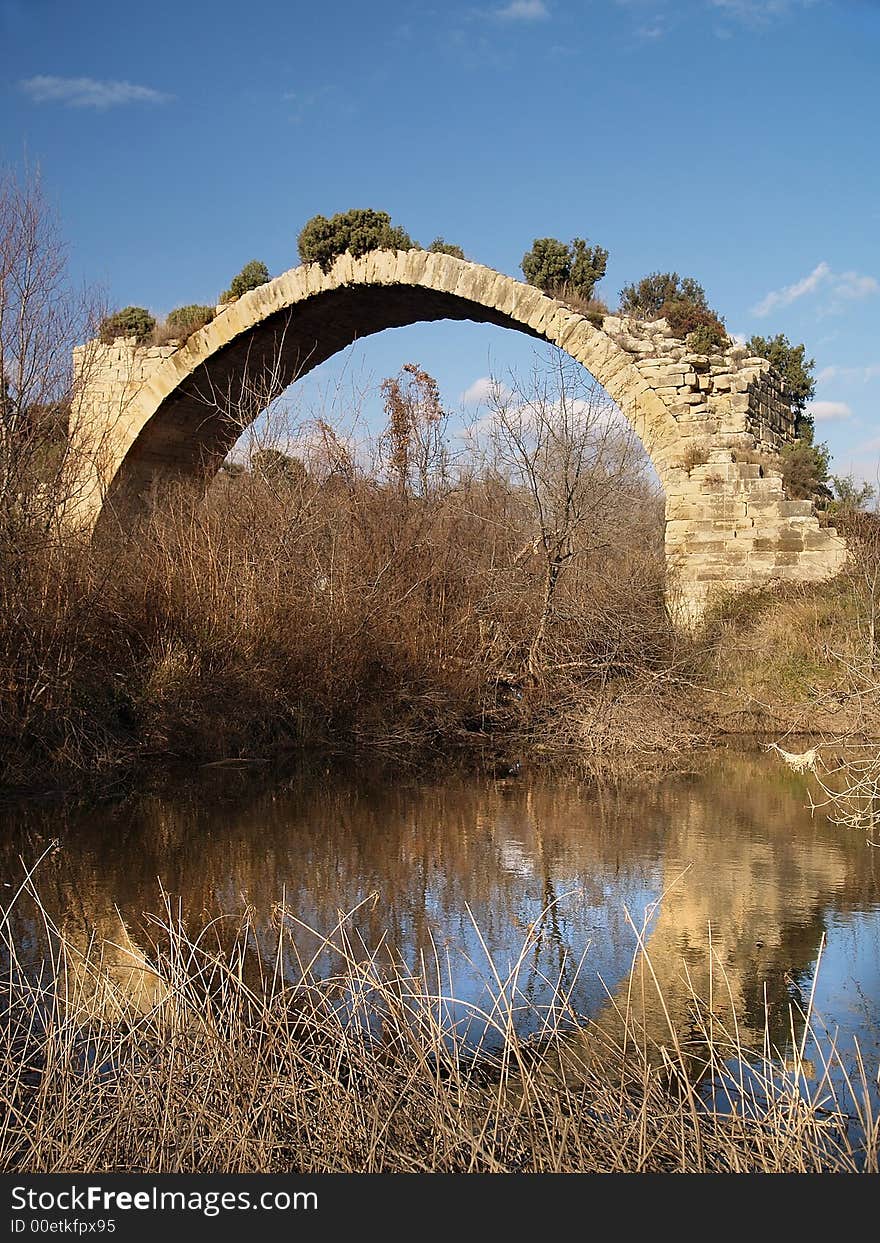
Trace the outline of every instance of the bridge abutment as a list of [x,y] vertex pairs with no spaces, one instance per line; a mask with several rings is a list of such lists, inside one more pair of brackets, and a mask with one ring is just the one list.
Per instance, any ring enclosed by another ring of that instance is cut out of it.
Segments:
[[842,568],[846,558],[846,544],[833,528],[823,527],[810,500],[788,498],[783,487],[781,449],[795,440],[795,417],[782,380],[767,361],[737,344],[711,355],[697,354],[673,335],[664,320],[644,322],[625,317],[608,316],[602,327],[632,359],[634,367],[666,404],[678,433],[674,452],[665,458],[661,475],[666,493],[666,544],[670,608],[683,625],[693,625],[717,596],[782,581],[808,582],[829,579]]

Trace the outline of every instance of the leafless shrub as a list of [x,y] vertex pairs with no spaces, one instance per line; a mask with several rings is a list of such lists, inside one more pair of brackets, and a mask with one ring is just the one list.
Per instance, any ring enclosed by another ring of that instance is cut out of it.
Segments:
[[70,489],[78,474],[70,469],[70,425],[77,417],[72,355],[73,345],[94,334],[102,309],[95,293],[72,288],[66,273],[66,253],[55,218],[44,197],[38,175],[20,179],[8,172],[0,174],[0,513],[6,541],[22,548],[31,535],[55,523],[59,502],[72,500]]

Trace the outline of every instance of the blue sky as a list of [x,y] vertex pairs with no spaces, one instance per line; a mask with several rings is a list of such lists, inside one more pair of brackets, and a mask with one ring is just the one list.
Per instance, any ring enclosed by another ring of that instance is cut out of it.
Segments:
[[[425,245],[439,233],[461,245],[470,257],[517,276],[522,255],[536,236],[585,237],[610,249],[608,273],[598,291],[613,305],[623,284],[657,268],[697,276],[734,334],[783,332],[806,346],[818,365],[817,432],[834,450],[834,469],[875,478],[880,460],[880,0],[489,0],[484,3],[301,3],[297,0],[180,0],[128,6],[106,0],[0,0],[0,163],[39,165],[68,237],[74,275],[104,285],[112,304],[143,304],[160,313],[184,302],[211,302],[245,261],[259,256],[274,275],[297,263],[296,236],[307,218],[360,206],[381,207]],[[468,324],[412,326],[357,345],[354,359],[327,363],[310,383],[313,395],[355,377],[359,387],[417,360],[437,377],[450,407],[482,376],[526,363],[532,346],[516,334]]]

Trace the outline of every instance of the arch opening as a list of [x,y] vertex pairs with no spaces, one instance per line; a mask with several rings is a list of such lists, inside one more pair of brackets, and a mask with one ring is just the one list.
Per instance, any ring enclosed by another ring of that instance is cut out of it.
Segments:
[[280,391],[353,342],[391,328],[437,320],[469,320],[511,329],[555,345],[585,367],[612,398],[643,444],[667,497],[666,549],[683,589],[685,614],[698,616],[712,590],[784,578],[825,578],[841,565],[845,550],[834,532],[821,531],[809,502],[788,501],[782,487],[779,450],[794,425],[767,364],[733,348],[717,360],[695,355],[661,328],[607,317],[600,329],[565,304],[497,272],[448,256],[415,252],[377,252],[356,261],[346,254],[326,274],[314,265],[295,269],[242,297],[181,347],[142,366],[134,382],[105,386],[83,420],[85,448],[98,446],[80,514],[91,527],[134,523],[147,498],[164,482],[215,474],[247,419],[256,418],[269,390]]

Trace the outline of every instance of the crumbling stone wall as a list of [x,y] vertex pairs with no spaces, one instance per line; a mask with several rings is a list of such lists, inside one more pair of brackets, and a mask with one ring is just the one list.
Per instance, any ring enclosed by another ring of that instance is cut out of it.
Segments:
[[713,594],[776,581],[817,581],[831,576],[842,567],[846,553],[844,542],[833,528],[822,526],[810,500],[788,499],[783,488],[780,451],[795,439],[795,419],[783,380],[767,361],[737,343],[713,355],[696,354],[672,334],[665,320],[644,322],[627,317],[606,316],[602,329],[632,358],[634,366],[666,404],[680,432],[678,460],[668,463],[664,481],[667,497],[666,550],[670,572],[670,604],[685,621],[701,616]]

